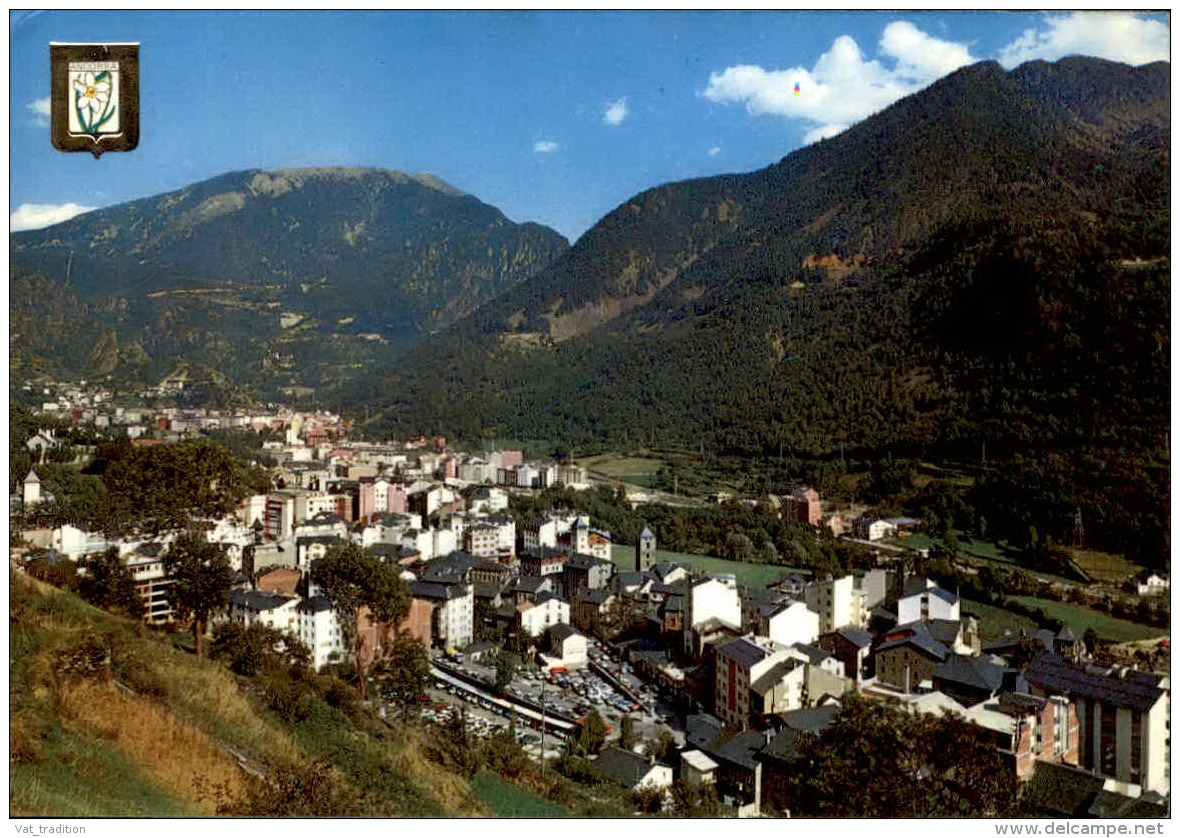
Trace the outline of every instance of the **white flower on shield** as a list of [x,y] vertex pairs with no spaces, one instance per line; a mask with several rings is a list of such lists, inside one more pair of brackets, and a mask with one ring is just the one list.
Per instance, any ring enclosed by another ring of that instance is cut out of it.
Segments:
[[101,73],[96,77],[95,73],[87,72],[77,74],[74,79],[75,101],[79,110],[88,110],[91,121],[104,110],[109,100],[111,91],[111,83],[109,79],[109,73]]

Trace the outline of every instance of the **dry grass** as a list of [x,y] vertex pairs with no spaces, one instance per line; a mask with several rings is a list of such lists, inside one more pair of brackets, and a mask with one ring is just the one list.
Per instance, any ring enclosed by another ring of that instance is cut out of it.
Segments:
[[430,760],[417,733],[413,732],[406,736],[403,747],[390,760],[391,765],[413,779],[416,785],[429,797],[433,797],[456,817],[486,817],[489,813],[476,797],[467,781]]
[[1095,550],[1075,549],[1069,549],[1070,555],[1080,568],[1094,581],[1114,585],[1119,585],[1142,570],[1140,566],[1128,561],[1120,556]]
[[109,682],[85,681],[73,686],[62,698],[63,715],[104,739],[129,757],[160,788],[180,799],[190,801],[207,814],[214,814],[211,803],[196,800],[195,781],[200,779],[210,783],[237,787],[242,773],[236,761],[219,747],[210,737],[178,719],[162,706],[146,699],[127,695]]
[[194,718],[205,729],[225,734],[239,746],[248,748],[250,756],[264,756],[280,763],[298,764],[304,761],[305,755],[276,721],[259,713],[250,700],[239,688],[232,675],[218,665],[184,656],[184,665],[160,674],[168,679],[172,703]]

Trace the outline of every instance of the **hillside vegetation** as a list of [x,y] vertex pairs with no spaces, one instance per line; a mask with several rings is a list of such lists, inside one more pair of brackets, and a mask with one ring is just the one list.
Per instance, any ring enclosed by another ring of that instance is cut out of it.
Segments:
[[218,663],[199,659],[168,645],[141,625],[94,609],[71,595],[12,572],[10,603],[10,813],[14,815],[119,817],[126,816],[269,815],[468,816],[488,814],[465,779],[428,758],[428,745],[419,731],[378,720],[339,682],[306,674],[272,672],[265,681],[238,678]]

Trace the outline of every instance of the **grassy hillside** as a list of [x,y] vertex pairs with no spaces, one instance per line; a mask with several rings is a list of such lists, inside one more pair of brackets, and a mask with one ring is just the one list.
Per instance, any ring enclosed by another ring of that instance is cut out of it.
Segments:
[[260,683],[237,679],[218,663],[197,659],[168,645],[141,625],[106,614],[65,593],[18,574],[11,574],[10,615],[10,814],[53,816],[205,816],[217,814],[424,816],[472,816],[488,814],[465,779],[428,760],[425,741],[417,730],[390,726],[345,696],[326,694],[292,676]]

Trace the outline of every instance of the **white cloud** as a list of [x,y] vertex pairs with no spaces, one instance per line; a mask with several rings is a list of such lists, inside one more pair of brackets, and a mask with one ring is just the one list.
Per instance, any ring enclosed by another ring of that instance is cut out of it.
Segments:
[[894,21],[885,28],[879,46],[882,53],[897,61],[894,74],[898,77],[926,84],[974,61],[966,45],[931,37],[907,21]]
[[841,124],[831,123],[813,129],[806,134],[803,139],[804,144],[807,145],[814,143],[820,140],[836,136],[846,130],[850,126],[846,124]]
[[59,205],[49,204],[30,204],[26,203],[20,205],[10,216],[10,233],[25,230],[38,229],[66,221],[80,214],[94,210],[96,207],[84,206],[73,203],[68,203]]
[[27,103],[26,108],[33,114],[34,122],[39,125],[48,125],[51,112],[51,99],[48,97]]
[[603,122],[609,125],[616,126],[622,123],[629,113],[626,103],[626,98],[624,97],[616,101],[607,105],[604,111],[603,118]]
[[719,146],[715,146],[710,148],[707,152],[709,156],[716,156],[721,152],[721,148]]
[[1010,68],[1034,59],[1053,61],[1071,54],[1086,55],[1136,65],[1169,60],[1170,32],[1168,23],[1140,16],[1130,12],[1094,12],[1086,11],[1060,15],[1047,15],[1041,27],[1027,29],[1014,41],[999,51],[998,58],[1003,66]]
[[974,61],[966,46],[932,37],[906,22],[898,21],[886,26],[879,47],[881,55],[893,65],[888,68],[877,60],[868,60],[854,39],[847,35],[838,37],[812,68],[797,67],[779,70],[770,70],[750,65],[733,66],[710,74],[709,83],[703,95],[711,101],[723,104],[744,104],[751,115],[765,114],[803,120],[811,125],[804,141],[809,142],[837,133],[950,72]]
[[540,140],[535,143],[533,148],[534,152],[543,154],[555,152],[561,148],[560,144],[554,141],[548,140]]

